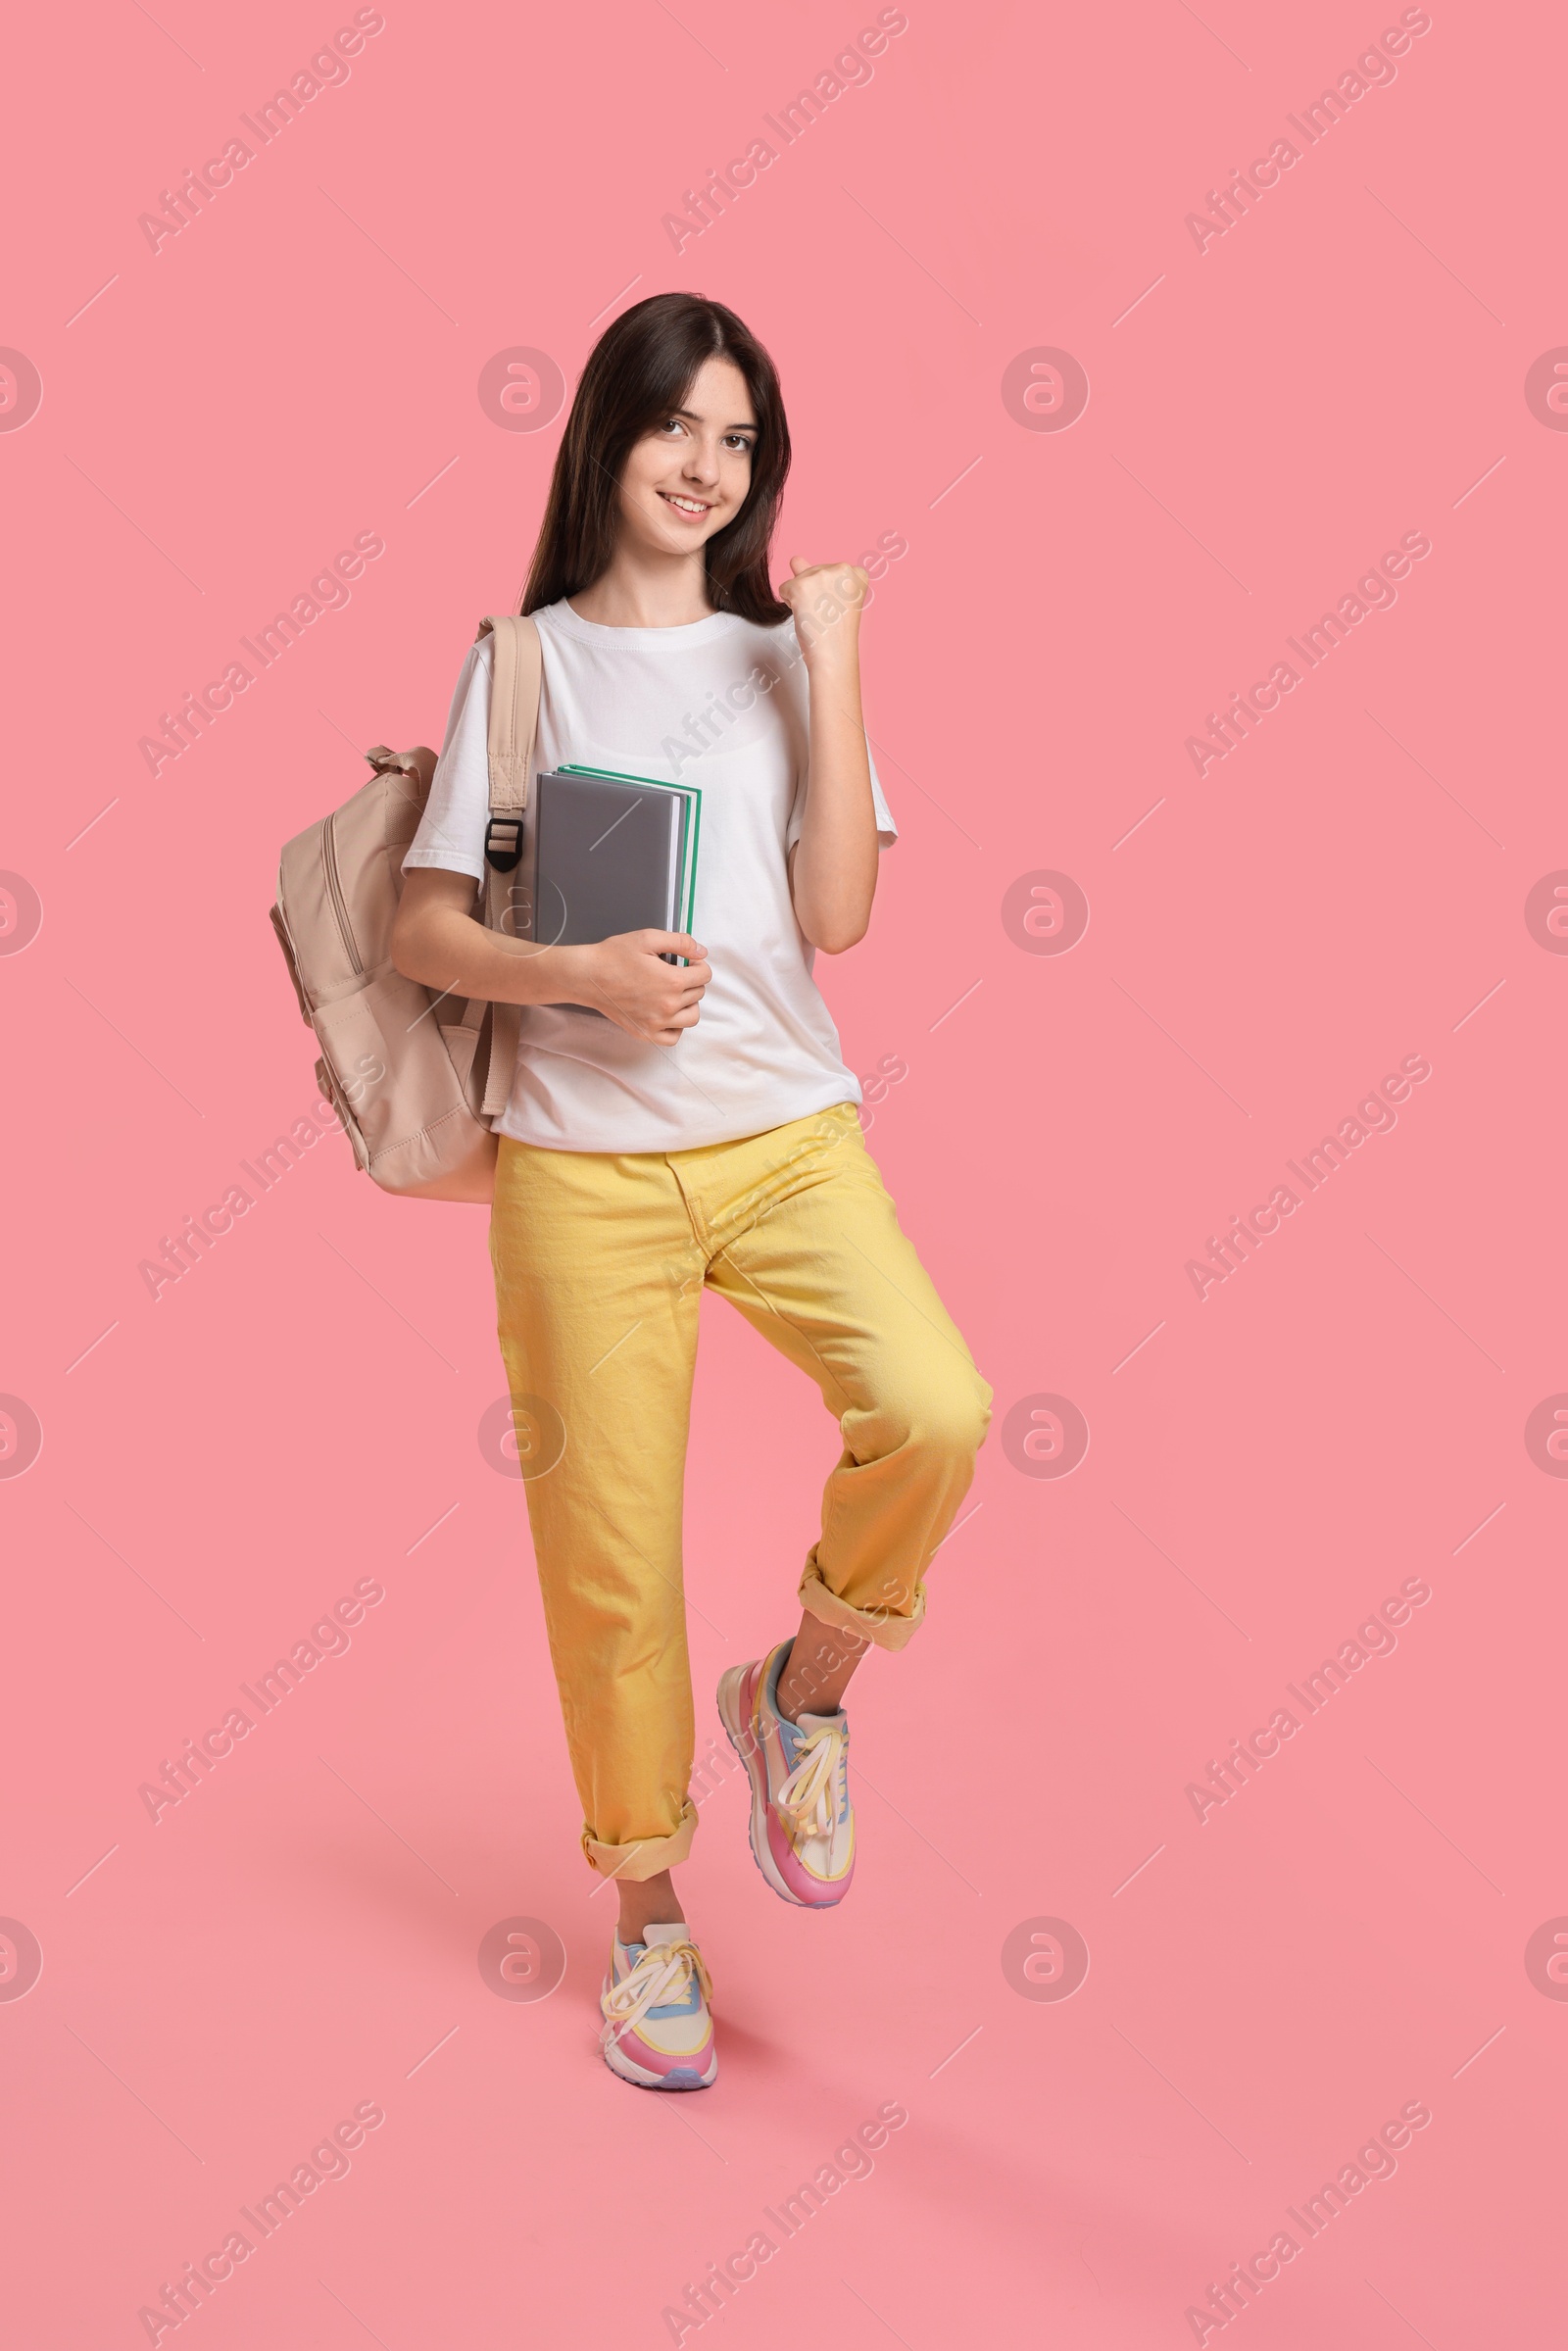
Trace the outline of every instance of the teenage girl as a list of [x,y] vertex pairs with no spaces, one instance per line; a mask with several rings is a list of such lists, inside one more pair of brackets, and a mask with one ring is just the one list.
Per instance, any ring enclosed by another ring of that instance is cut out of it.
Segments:
[[619,2077],[654,2089],[706,2087],[717,2074],[708,1976],[674,1885],[697,1826],[689,1788],[695,1735],[681,1585],[682,1488],[701,1291],[713,1289],[818,1386],[843,1439],[799,1588],[801,1626],[762,1657],[722,1676],[718,1711],[752,1780],[751,1846],[767,1885],[789,1903],[826,1908],[847,1893],[855,1856],[843,1693],[866,1646],[902,1648],[924,1616],[922,1574],[968,1487],[992,1396],[899,1223],[858,1124],[858,1091],[812,975],[813,950],[843,954],[867,931],[881,848],[896,837],[864,738],[858,662],[864,570],[797,560],[775,596],[768,554],[791,452],[779,382],[767,354],[732,311],[700,297],[668,292],[623,313],[590,355],[572,405],[522,603],[544,648],[535,771],[569,762],[700,785],[704,798],[694,937],[647,929],[585,946],[538,946],[484,927],[475,910],[487,819],[488,637],[464,661],[425,815],[410,852],[392,953],[399,970],[438,990],[524,1006],[514,1085],[502,1118],[491,1235],[502,1348],[518,1418],[544,1400],[566,1432],[559,1461],[526,1484],[531,1529],[590,1866],[616,1881],[620,1912],[603,1994],[603,2054]]

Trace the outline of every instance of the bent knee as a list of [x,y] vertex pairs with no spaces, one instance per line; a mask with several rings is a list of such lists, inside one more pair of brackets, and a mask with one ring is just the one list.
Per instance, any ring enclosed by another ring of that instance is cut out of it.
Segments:
[[925,1389],[906,1402],[903,1441],[913,1452],[951,1468],[971,1464],[986,1435],[991,1416],[992,1390],[977,1375],[969,1374],[946,1379]]

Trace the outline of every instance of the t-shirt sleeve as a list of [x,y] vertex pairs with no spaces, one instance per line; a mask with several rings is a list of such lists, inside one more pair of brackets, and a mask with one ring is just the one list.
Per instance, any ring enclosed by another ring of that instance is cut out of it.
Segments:
[[404,860],[404,871],[418,867],[458,871],[481,882],[484,877],[484,840],[489,812],[488,727],[493,653],[488,636],[469,649],[459,677],[451,705],[443,749],[436,766],[424,813]]
[[898,837],[898,829],[885,799],[874,758],[867,740],[867,755],[878,831],[879,848],[891,847]]

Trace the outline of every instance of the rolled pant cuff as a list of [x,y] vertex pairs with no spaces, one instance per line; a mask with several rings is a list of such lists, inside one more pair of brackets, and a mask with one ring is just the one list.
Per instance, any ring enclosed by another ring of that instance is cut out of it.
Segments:
[[925,1616],[926,1597],[923,1586],[916,1589],[911,1609],[903,1613],[884,1606],[863,1610],[841,1598],[824,1584],[814,1560],[808,1561],[797,1593],[804,1609],[820,1622],[857,1633],[879,1647],[891,1651],[902,1649],[919,1628]]
[[621,1844],[612,1844],[593,1839],[585,1826],[582,1836],[583,1850],[591,1866],[605,1877],[633,1882],[645,1881],[687,1860],[698,1822],[696,1807],[688,1797],[675,1832],[661,1837],[632,1840]]

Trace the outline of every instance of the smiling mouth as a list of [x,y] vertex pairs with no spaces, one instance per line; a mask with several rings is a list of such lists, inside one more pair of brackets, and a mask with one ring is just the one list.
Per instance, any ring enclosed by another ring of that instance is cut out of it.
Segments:
[[710,504],[681,497],[675,494],[661,491],[657,493],[679,514],[690,519],[701,518],[712,510]]

